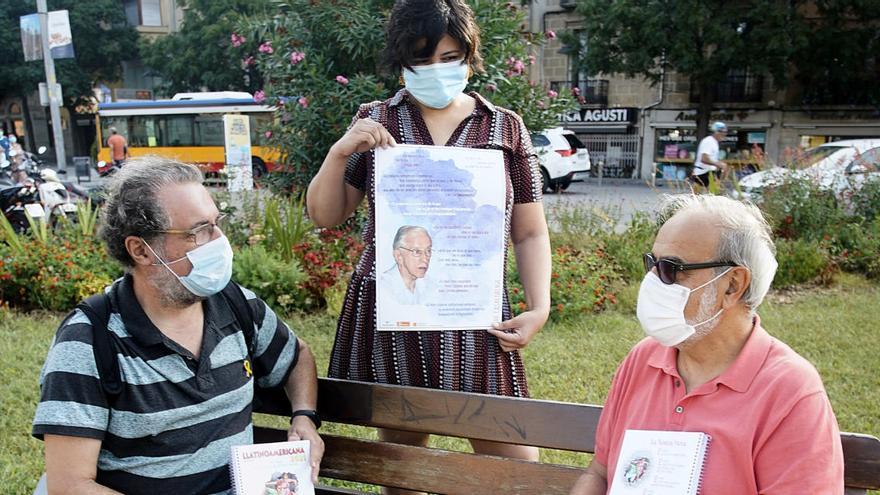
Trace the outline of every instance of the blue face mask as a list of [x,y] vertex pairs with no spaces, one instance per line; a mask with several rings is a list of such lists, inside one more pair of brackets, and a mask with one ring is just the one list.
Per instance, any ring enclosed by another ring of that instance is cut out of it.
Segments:
[[431,108],[438,109],[446,108],[456,96],[462,93],[467,84],[468,72],[468,65],[462,61],[453,61],[453,62],[433,64],[425,66],[416,66],[411,70],[403,68],[403,76],[407,91],[420,102]]
[[[166,262],[143,240],[145,244],[160,262],[154,265],[162,264],[179,280],[182,285],[192,293],[201,297],[208,297],[218,293],[229,283],[232,273],[233,250],[226,236],[221,236],[191,251],[187,252],[185,256],[174,261]],[[168,266],[188,258],[192,265],[192,271],[187,275],[182,277],[177,274]]]

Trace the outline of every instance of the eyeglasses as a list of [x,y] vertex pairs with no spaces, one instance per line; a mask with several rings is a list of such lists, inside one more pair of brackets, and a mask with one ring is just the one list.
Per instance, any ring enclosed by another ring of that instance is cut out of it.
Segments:
[[652,253],[646,253],[643,257],[646,274],[656,266],[658,276],[664,284],[670,285],[675,283],[677,274],[679,272],[708,268],[723,267],[727,266],[730,267],[738,266],[737,264],[729,261],[724,261],[697,263],[684,263],[664,258],[656,259]]
[[191,229],[185,230],[172,229],[159,231],[156,233],[167,234],[185,235],[190,242],[194,242],[198,247],[209,242],[213,239],[215,230],[217,228],[222,228],[224,224],[224,220],[227,218],[227,214],[220,214],[214,223],[209,223],[201,225]]
[[429,258],[432,256],[432,249],[430,248],[424,250],[420,249],[412,249],[400,246],[399,248],[409,252],[411,256],[417,258],[421,258],[425,256]]

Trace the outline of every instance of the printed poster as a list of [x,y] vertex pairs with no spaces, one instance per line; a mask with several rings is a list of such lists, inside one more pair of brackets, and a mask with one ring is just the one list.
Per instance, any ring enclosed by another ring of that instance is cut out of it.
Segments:
[[501,321],[504,271],[506,179],[502,151],[452,147],[399,145],[392,148],[375,150],[376,264],[377,330],[410,331],[488,329],[493,322]]
[[[48,12],[48,18],[49,46],[53,59],[75,58],[68,13],[67,9]],[[38,13],[20,16],[20,25],[22,44],[26,62],[43,59],[42,53],[41,28]]]
[[228,188],[230,192],[234,192],[253,189],[252,165],[249,120],[248,115],[227,114],[222,117],[224,125],[226,168],[228,180]]

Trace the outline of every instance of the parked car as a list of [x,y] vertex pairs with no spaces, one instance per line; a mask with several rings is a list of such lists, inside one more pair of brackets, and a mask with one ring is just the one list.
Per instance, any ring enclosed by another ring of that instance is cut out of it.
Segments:
[[779,166],[748,175],[739,182],[739,192],[734,192],[738,197],[760,202],[764,190],[779,184],[791,177],[813,180],[821,189],[832,190],[839,195],[860,187],[865,180],[875,177],[880,181],[880,139],[857,139],[826,143],[810,149],[792,158],[791,163],[786,166]]
[[533,145],[540,161],[544,192],[551,192],[567,189],[573,180],[580,179],[588,173],[591,167],[589,153],[585,146],[572,131],[557,127],[531,135]]

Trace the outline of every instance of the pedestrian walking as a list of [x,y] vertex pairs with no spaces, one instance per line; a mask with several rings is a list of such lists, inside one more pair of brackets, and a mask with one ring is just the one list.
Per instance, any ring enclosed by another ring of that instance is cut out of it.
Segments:
[[719,159],[720,153],[720,143],[727,135],[728,129],[725,123],[719,121],[712,124],[710,128],[712,133],[701,140],[698,147],[693,170],[690,178],[693,183],[708,188],[709,186],[709,174],[713,174],[717,180],[727,169],[727,164]]
[[128,158],[127,142],[124,136],[120,135],[115,127],[110,127],[111,136],[107,140],[107,144],[111,152],[111,159],[114,166],[121,167],[124,160]]

